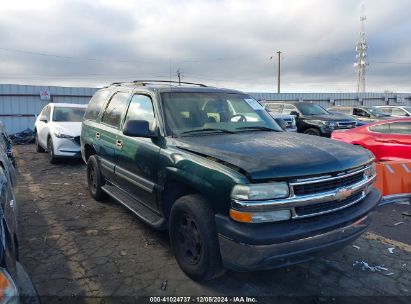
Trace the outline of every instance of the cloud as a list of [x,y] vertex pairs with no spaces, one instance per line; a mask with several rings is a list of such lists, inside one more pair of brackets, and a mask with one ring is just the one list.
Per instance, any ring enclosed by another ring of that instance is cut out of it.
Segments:
[[[138,78],[170,78],[170,73],[175,80],[178,67],[182,71],[184,80],[201,82],[249,91],[276,91],[276,50],[282,50],[282,91],[355,91],[356,74],[353,65],[355,58],[355,46],[359,33],[359,20],[361,2],[356,0],[270,1],[215,0],[203,1],[111,1],[107,0],[95,1],[43,1],[10,1],[2,4],[2,17],[0,21],[0,59],[2,70],[0,81],[5,82],[42,84],[96,86],[115,81],[130,80]],[[411,2],[404,0],[375,0],[366,2],[368,51],[370,64],[367,74],[367,88],[371,91],[382,91],[386,89],[397,91],[411,91],[408,81],[409,65],[403,64],[411,61],[410,55],[411,43],[407,36],[411,29],[406,16],[411,8]]]

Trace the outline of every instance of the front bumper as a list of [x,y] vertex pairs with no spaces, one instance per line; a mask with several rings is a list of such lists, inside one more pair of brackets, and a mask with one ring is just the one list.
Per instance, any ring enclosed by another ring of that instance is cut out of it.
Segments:
[[53,140],[54,154],[59,157],[81,157],[80,146],[81,145],[74,140],[75,139],[67,138],[60,138],[54,137]]
[[362,201],[355,205],[339,211],[315,217],[284,222],[260,224],[246,224],[236,222],[225,216],[216,215],[216,222],[222,259],[225,267],[238,271],[248,271],[277,268],[307,261],[317,257],[337,250],[352,242],[364,232],[370,223],[369,213],[377,206],[381,199],[381,193],[377,190],[373,190]]

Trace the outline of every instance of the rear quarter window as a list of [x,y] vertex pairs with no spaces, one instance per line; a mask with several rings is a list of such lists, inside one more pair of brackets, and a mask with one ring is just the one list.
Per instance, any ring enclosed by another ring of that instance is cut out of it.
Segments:
[[109,90],[100,90],[95,93],[91,99],[85,112],[84,119],[87,120],[96,120],[102,110],[102,108],[108,99],[110,95],[111,95]]

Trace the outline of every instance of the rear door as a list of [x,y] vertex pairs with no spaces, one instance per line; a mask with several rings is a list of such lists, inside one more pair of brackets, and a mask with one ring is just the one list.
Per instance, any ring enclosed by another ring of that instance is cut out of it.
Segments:
[[[156,197],[158,189],[157,182],[158,160],[160,149],[159,144],[156,139],[136,137],[130,137],[119,133],[116,149],[116,181],[119,186],[125,190],[137,200],[145,205],[154,211],[158,211],[156,204]],[[150,129],[154,130],[156,127],[156,120],[154,112],[153,102],[151,96],[137,93],[132,96],[124,121],[123,125],[130,120],[144,120],[149,122]]]
[[384,141],[386,146],[387,153],[389,157],[398,158],[402,158],[411,159],[411,122],[394,122],[389,124],[389,133],[386,137]]
[[386,139],[389,133],[389,123],[381,123],[383,124],[374,125],[367,128],[369,132],[365,132],[362,134],[363,136],[358,142],[363,146],[372,152],[376,157],[378,159],[387,157],[386,143]]
[[116,143],[119,136],[121,136],[120,124],[128,102],[129,97],[129,93],[125,91],[113,94],[102,115],[99,127],[96,131],[96,138],[99,142],[99,149],[98,154],[102,172],[105,177],[112,182],[115,181],[115,163]]

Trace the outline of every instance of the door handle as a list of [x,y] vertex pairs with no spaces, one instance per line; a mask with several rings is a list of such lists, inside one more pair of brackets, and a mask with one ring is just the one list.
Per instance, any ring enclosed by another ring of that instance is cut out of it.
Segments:
[[95,134],[96,139],[100,139],[100,133],[98,132],[96,132],[96,136]]
[[116,146],[118,149],[122,149],[123,145],[123,141],[121,140],[117,140],[116,142]]

